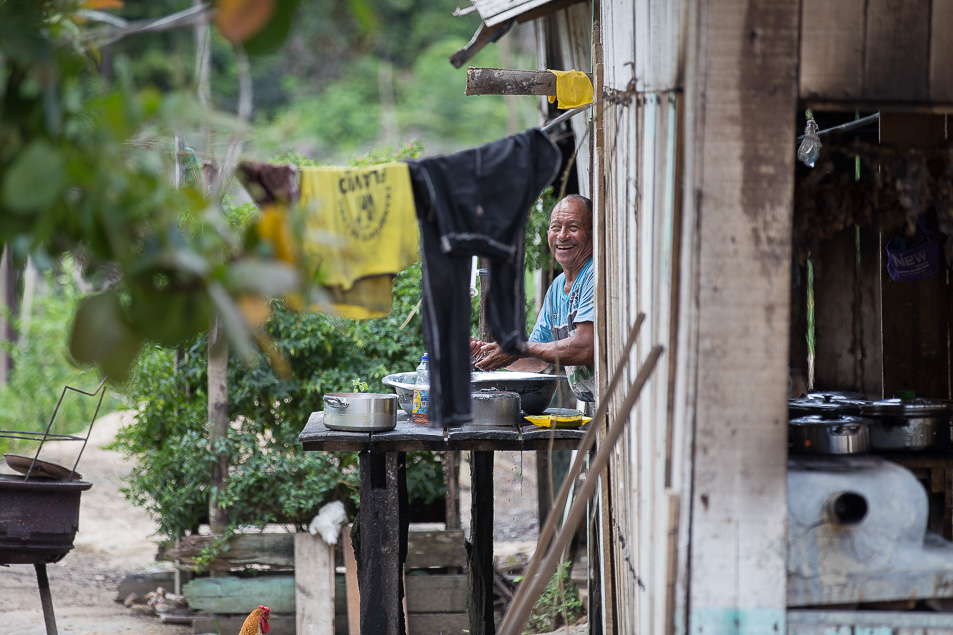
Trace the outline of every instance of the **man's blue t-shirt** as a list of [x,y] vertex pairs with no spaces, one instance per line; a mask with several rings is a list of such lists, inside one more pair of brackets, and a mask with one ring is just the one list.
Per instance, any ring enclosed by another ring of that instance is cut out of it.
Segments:
[[[590,259],[577,276],[568,295],[564,290],[565,274],[560,273],[547,291],[544,301],[533,330],[529,338],[529,342],[551,342],[564,339],[574,334],[577,324],[583,322],[594,322],[594,283],[592,259]],[[584,401],[593,402],[595,394],[595,379],[592,367],[566,365],[565,370],[572,389],[577,398]]]

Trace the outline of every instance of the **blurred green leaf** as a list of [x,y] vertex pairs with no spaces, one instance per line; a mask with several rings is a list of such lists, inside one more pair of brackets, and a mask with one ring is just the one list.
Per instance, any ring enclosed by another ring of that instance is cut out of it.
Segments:
[[262,29],[244,43],[245,52],[253,56],[259,56],[277,51],[285,41],[292,27],[299,4],[299,0],[277,0],[274,13],[271,18]]
[[42,139],[35,139],[14,160],[4,176],[2,187],[3,203],[8,210],[15,213],[26,213],[38,211],[53,204],[61,194],[64,185],[65,167],[62,155],[54,146]]
[[143,338],[129,326],[124,317],[117,293],[113,290],[87,296],[82,300],[77,308],[70,336],[70,351],[74,359],[82,365],[99,365],[110,379],[120,383],[125,381],[143,343]]

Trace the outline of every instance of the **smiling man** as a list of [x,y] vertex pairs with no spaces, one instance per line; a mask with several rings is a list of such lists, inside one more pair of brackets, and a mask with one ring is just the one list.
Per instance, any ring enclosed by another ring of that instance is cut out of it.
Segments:
[[471,339],[471,353],[478,368],[487,371],[507,367],[513,370],[532,372],[541,370],[549,363],[565,368],[571,388],[578,399],[592,403],[594,399],[594,290],[592,252],[592,203],[590,199],[573,193],[560,200],[552,211],[548,234],[548,242],[551,252],[564,270],[554,281],[548,290],[524,354],[503,353],[496,344]]

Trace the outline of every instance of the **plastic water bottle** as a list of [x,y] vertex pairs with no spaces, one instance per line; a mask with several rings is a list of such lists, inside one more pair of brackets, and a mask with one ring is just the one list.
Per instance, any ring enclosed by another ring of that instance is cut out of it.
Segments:
[[423,424],[427,424],[429,420],[429,364],[428,355],[424,354],[421,358],[421,361],[416,370],[416,376],[413,393],[412,419],[414,423]]

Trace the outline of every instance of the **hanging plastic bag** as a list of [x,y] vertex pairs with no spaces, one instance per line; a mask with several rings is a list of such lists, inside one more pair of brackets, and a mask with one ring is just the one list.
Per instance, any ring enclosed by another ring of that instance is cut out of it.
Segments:
[[939,252],[939,246],[932,231],[927,227],[922,217],[918,217],[917,224],[921,234],[920,238],[911,243],[903,230],[891,238],[885,247],[887,255],[887,271],[893,281],[911,281],[923,279],[937,274],[939,270],[940,257]]

